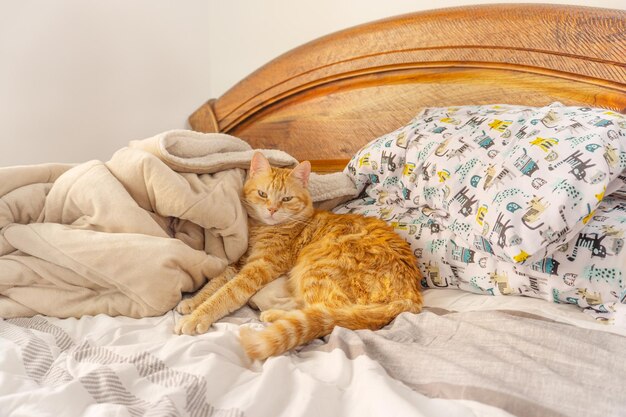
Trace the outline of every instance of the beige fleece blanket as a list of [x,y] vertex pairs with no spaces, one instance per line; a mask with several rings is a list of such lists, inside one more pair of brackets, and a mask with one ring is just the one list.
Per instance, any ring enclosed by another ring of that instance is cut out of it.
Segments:
[[[247,249],[247,216],[240,199],[246,169],[254,152],[246,142],[228,135],[176,130],[139,141],[134,141],[114,154],[108,162],[92,161],[77,165],[53,164],[0,168],[0,317],[7,318],[41,314],[59,317],[77,317],[102,313],[135,317],[160,315],[173,308],[181,298],[181,292],[193,292],[209,278],[219,274],[227,264],[236,261]],[[312,181],[312,194],[316,202],[334,202],[354,195],[355,191],[350,179],[341,175],[317,176]],[[275,166],[292,166],[297,162],[289,155],[279,150],[262,150]]]

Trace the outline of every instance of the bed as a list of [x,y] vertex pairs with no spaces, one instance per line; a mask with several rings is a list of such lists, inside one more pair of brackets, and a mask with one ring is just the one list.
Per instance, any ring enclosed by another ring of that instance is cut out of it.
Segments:
[[[492,276],[492,292],[479,286],[440,253],[415,247],[422,263],[425,309],[420,315],[403,314],[379,332],[335,329],[331,335],[291,353],[262,362],[250,362],[237,342],[237,330],[241,325],[260,326],[257,311],[247,306],[218,322],[206,335],[180,337],[172,332],[180,315],[171,309],[163,315],[156,306],[170,306],[203,283],[204,275],[213,274],[241,254],[241,228],[233,231],[218,244],[216,235],[202,234],[184,207],[170,206],[161,228],[171,230],[125,268],[125,242],[148,246],[139,234],[121,234],[119,229],[105,229],[91,217],[76,215],[76,229],[98,248],[101,233],[115,233],[112,256],[98,258],[98,264],[121,264],[113,273],[130,277],[124,283],[136,302],[149,287],[133,288],[133,276],[155,276],[168,299],[143,300],[133,309],[73,318],[75,307],[87,312],[94,304],[81,304],[60,289],[52,296],[36,291],[28,297],[65,299],[65,314],[34,314],[5,278],[25,257],[20,245],[53,235],[65,251],[41,250],[41,258],[65,256],[72,237],[64,227],[49,236],[40,224],[20,233],[19,224],[4,225],[0,249],[14,258],[0,260],[0,309],[21,304],[21,316],[0,321],[0,411],[6,416],[310,416],[318,415],[537,416],[618,416],[626,410],[626,324],[618,313],[589,308],[593,295],[585,294],[587,304],[537,296],[535,286],[514,296],[499,274]],[[170,169],[136,158],[136,150],[156,149],[164,140],[178,150],[192,153],[185,178],[200,192],[219,183],[242,181],[242,171],[194,183],[199,161],[206,157],[203,139],[226,140],[225,133],[244,140],[228,142],[230,155],[218,154],[210,163],[238,167],[240,154],[253,148],[276,150],[271,162],[288,167],[295,160],[310,160],[316,173],[349,177],[353,167],[356,178],[369,178],[363,189],[372,189],[371,172],[358,170],[363,150],[425,115],[481,106],[504,113],[507,106],[560,109],[595,109],[617,127],[626,112],[626,11],[550,5],[492,5],[454,8],[415,13],[366,24],[320,38],[280,56],[238,83],[221,97],[207,101],[188,118],[194,132],[168,134],[155,141],[136,142],[103,165],[118,178],[155,172],[154,176],[170,178]],[[220,248],[220,257],[204,260],[176,245],[170,257],[151,266],[152,249],[162,251],[173,237],[193,247],[197,239]],[[106,195],[89,194],[89,202],[111,199],[120,189],[139,188],[138,206],[147,207],[180,181],[172,176],[168,186],[137,187],[130,180]],[[325,194],[324,199],[339,211],[365,211],[370,194],[359,189],[349,202],[344,194]],[[75,167],[48,164],[37,171],[48,182],[30,187],[33,193],[49,198],[53,183]],[[615,255],[615,272],[626,276],[619,228],[601,242]],[[543,259],[526,273],[548,281],[568,279],[553,272],[557,263]],[[624,189],[616,188],[600,211],[626,212]],[[578,262],[597,264],[600,244],[579,244]],[[175,256],[189,256],[188,281],[176,281]],[[106,182],[101,166],[93,163],[81,170],[81,181],[95,173],[94,181]],[[462,262],[475,255],[457,242],[449,251]],[[386,218],[407,239],[411,225],[389,214]],[[88,268],[68,256],[63,267],[80,272]],[[613,307],[623,313],[624,295],[616,293]],[[16,167],[1,173],[24,177],[24,167]],[[3,198],[2,216],[17,197]],[[236,196],[218,201],[238,209]],[[38,218],[36,213],[25,212],[18,223]],[[413,223],[434,233],[432,222]],[[181,145],[181,136],[193,139],[194,146]],[[170,165],[182,169],[180,159],[171,158]],[[380,151],[388,168],[394,163]],[[191,208],[198,193],[188,195]],[[562,256],[573,257],[570,247]]]

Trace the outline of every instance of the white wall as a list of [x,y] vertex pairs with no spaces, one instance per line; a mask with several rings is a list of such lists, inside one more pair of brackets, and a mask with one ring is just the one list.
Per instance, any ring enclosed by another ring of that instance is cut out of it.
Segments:
[[91,159],[108,160],[112,153],[133,139],[140,139],[168,129],[184,127],[189,114],[210,96],[208,40],[209,36],[209,6],[207,0],[0,0],[0,166],[47,162],[80,162]]
[[[140,139],[168,129],[187,127],[186,117],[207,99],[219,96],[239,80],[279,54],[308,41],[331,32],[365,22],[399,14],[439,7],[502,2],[498,0],[441,0],[437,2],[398,0],[318,0],[314,1],[258,0],[0,0],[0,166],[47,162],[80,162],[92,159],[107,160],[114,151],[133,139]],[[626,3],[621,0],[594,0],[594,6],[626,9]],[[586,6],[588,0],[553,1]]]

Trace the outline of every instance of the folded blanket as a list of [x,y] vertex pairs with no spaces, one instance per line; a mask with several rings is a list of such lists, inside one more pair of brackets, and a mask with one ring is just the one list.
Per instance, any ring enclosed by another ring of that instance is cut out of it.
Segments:
[[[246,169],[254,151],[244,141],[228,135],[176,130],[139,141],[134,141],[114,154],[108,162],[92,161],[77,165],[53,164],[0,168],[0,316],[5,318],[41,314],[59,317],[76,317],[101,313],[137,317],[160,315],[174,307],[181,298],[181,292],[195,291],[207,278],[219,274],[227,264],[235,261],[247,250],[247,216],[240,199]],[[322,205],[326,201],[353,197],[356,191],[350,179],[341,175],[317,176],[312,180],[314,200]],[[262,150],[273,165],[286,167],[295,165],[297,161],[286,153],[276,150]]]

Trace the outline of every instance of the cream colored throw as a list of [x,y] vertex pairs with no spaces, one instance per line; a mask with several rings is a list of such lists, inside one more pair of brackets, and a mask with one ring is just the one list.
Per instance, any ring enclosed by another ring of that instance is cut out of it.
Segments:
[[[137,317],[160,315],[173,308],[181,298],[181,292],[193,292],[205,282],[205,278],[219,274],[228,263],[236,261],[247,249],[247,216],[240,200],[240,192],[253,151],[246,142],[226,134],[204,134],[183,130],[175,130],[132,143],[114,154],[108,162],[92,161],[77,165],[49,164],[44,165],[0,168],[0,317],[4,318],[42,314],[59,317],[76,317],[101,313]],[[350,179],[340,175],[316,176],[311,183],[315,201],[334,201],[355,195],[355,189]],[[281,150],[262,150],[275,166],[293,166],[297,161]]]

